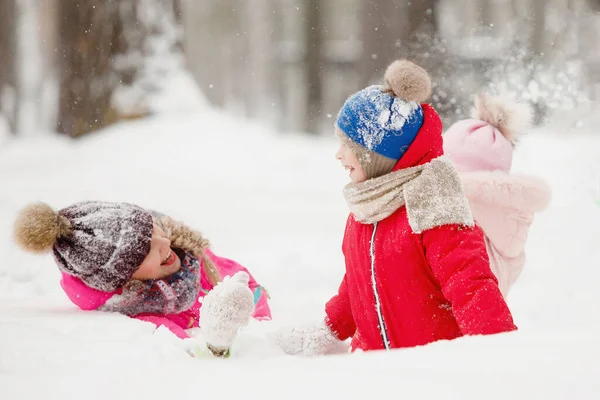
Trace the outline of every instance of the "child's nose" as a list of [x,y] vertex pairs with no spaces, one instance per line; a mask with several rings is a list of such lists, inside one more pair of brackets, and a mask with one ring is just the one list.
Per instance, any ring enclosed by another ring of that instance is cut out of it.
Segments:
[[162,247],[167,249],[170,248],[171,243],[170,239],[169,239],[165,237],[164,239],[163,237],[163,245]]
[[168,255],[171,248],[170,246],[170,242],[166,242],[168,243],[162,247],[162,251],[161,258],[164,259],[165,259],[167,255]]

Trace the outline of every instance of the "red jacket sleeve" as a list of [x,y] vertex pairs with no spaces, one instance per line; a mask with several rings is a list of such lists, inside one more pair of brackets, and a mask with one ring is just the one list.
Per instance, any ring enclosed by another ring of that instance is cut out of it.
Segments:
[[427,260],[435,277],[439,281],[443,294],[451,303],[453,312],[463,335],[491,334],[516,330],[511,313],[499,289],[497,279],[492,273],[481,229],[477,226],[473,228],[454,225],[445,225],[424,232],[422,237]]
[[326,314],[325,323],[338,339],[343,341],[353,336],[356,330],[356,327],[350,305],[346,276],[345,274],[337,294],[326,303]]

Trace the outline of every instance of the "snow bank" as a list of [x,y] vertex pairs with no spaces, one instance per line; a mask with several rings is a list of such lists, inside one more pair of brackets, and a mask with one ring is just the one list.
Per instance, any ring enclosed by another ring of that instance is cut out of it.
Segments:
[[[517,154],[515,169],[540,174],[551,182],[555,197],[550,209],[538,217],[529,236],[527,267],[508,298],[520,331],[492,337],[472,337],[408,350],[307,359],[285,356],[266,339],[266,333],[282,324],[321,318],[324,303],[336,290],[343,272],[341,242],[347,210],[340,191],[348,178],[334,159],[335,139],[275,134],[255,124],[208,111],[200,115],[184,117],[169,116],[121,124],[73,143],[57,137],[7,142],[0,152],[0,251],[5,261],[0,265],[0,397],[8,399],[123,398],[193,398],[197,396],[253,397],[267,399],[322,397],[341,398],[393,397],[404,398],[591,398],[600,391],[598,371],[600,320],[596,296],[600,270],[600,207],[594,202],[598,199],[600,138],[589,134],[542,130],[525,137]],[[79,311],[68,301],[58,286],[59,275],[50,257],[38,257],[22,253],[10,242],[10,226],[17,210],[30,201],[43,200],[58,208],[85,199],[128,201],[169,213],[200,229],[212,241],[215,252],[244,263],[271,294],[274,322],[253,322],[236,341],[231,359],[190,358],[184,350],[193,343],[176,339],[170,332],[123,316]]]

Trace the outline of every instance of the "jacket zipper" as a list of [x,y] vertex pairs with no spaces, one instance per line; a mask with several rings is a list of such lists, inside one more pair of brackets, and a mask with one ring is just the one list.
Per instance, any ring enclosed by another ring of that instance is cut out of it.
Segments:
[[378,224],[375,223],[371,239],[370,246],[371,277],[373,289],[375,300],[375,306],[378,317],[379,322],[379,326],[380,332],[385,349],[388,350],[390,349],[390,345],[388,337],[386,330],[386,326],[383,317],[381,309],[381,304],[379,296],[377,289],[375,271],[375,238]]

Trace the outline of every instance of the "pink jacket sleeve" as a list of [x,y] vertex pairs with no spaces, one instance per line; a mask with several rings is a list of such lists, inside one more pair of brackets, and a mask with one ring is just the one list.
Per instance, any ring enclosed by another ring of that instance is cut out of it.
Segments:
[[153,315],[139,315],[132,318],[134,318],[143,321],[153,323],[157,328],[163,326],[167,328],[180,339],[185,339],[190,337],[185,330],[179,325],[175,322],[165,316]]
[[[96,310],[108,301],[114,295],[119,293],[119,291],[111,292],[103,292],[86,286],[80,279],[61,272],[61,279],[60,284],[65,293],[70,300],[81,309],[87,311]],[[198,316],[199,304],[195,303],[190,309],[179,314],[166,315],[150,314],[140,314],[132,318],[152,323],[157,327],[164,326],[170,330],[180,338],[189,338],[185,330],[186,329],[198,326]]]
[[[209,250],[207,254],[215,264],[222,276],[231,276],[240,271],[246,271],[250,278],[249,287],[254,293],[255,305],[254,318],[258,320],[271,320],[271,311],[268,302],[268,294],[265,288],[258,283],[246,268],[234,261],[217,256]],[[102,306],[106,301],[119,292],[102,292],[87,286],[78,278],[62,273],[61,286],[69,299],[83,310],[95,310]],[[162,315],[156,314],[141,314],[134,317],[139,320],[152,323],[157,327],[164,326],[170,330],[177,336],[181,338],[188,338],[187,329],[199,326],[199,315],[200,303],[196,301],[190,309],[179,314]],[[202,281],[203,290],[199,293],[199,297],[203,297],[211,288],[207,280],[203,276]]]
[[269,295],[265,288],[258,283],[247,268],[232,260],[215,255],[211,250],[207,250],[206,254],[213,262],[219,271],[222,277],[231,276],[240,271],[247,272],[250,278],[249,287],[254,293],[255,310],[253,316],[254,319],[261,320],[271,320],[271,311],[268,303]]
[[61,278],[60,283],[61,287],[69,299],[82,310],[88,311],[97,309],[103,305],[114,295],[120,293],[119,291],[111,292],[104,292],[91,288],[86,285],[78,278],[61,272]]

